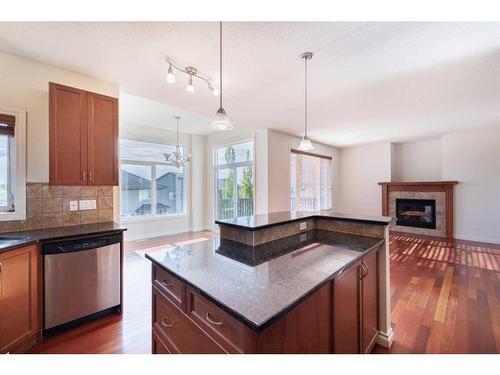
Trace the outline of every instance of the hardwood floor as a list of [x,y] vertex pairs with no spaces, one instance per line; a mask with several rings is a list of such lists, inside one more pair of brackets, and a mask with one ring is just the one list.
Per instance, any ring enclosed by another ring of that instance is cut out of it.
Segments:
[[[395,340],[390,352],[379,346],[374,348],[374,353],[500,353],[500,245],[491,245],[462,241],[448,241],[429,238],[392,235],[390,247],[392,303],[392,317]],[[150,310],[150,263],[140,255],[146,249],[207,239],[213,237],[213,232],[195,232],[125,243],[125,310],[123,316],[112,316],[103,318],[49,338],[33,349],[32,353],[151,353]]]
[[390,351],[377,345],[374,352],[383,353],[500,353],[500,246],[456,240],[438,240],[434,238],[414,237],[403,235],[392,235],[390,243],[392,320],[395,339]]

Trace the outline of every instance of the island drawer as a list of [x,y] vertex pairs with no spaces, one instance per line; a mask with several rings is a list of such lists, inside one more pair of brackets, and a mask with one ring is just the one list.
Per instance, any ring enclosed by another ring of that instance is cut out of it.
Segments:
[[187,313],[191,319],[209,334],[226,350],[231,353],[238,353],[247,352],[253,348],[255,343],[253,342],[254,336],[245,325],[214,304],[190,287],[187,287],[186,292]]
[[155,354],[171,354],[170,350],[167,347],[163,342],[159,336],[153,330],[152,333],[152,353]]
[[152,270],[152,274],[153,284],[159,290],[173,303],[184,311],[185,309],[185,293],[186,287],[184,283],[174,276],[169,272],[157,266],[153,266]]
[[168,349],[171,353],[188,353],[192,354],[205,353],[217,354],[226,352],[198,327],[181,311],[171,302],[164,297],[162,293],[154,287],[152,289],[152,298],[153,312],[152,321],[154,333],[161,339],[165,339],[164,341]]

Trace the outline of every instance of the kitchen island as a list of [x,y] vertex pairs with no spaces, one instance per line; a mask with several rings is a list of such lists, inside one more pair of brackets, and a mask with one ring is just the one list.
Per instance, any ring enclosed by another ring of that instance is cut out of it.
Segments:
[[361,217],[322,211],[321,212],[281,213],[253,216],[216,222],[220,225],[220,237],[192,244],[148,252],[145,256],[153,262],[152,284],[153,346],[153,353],[369,353],[375,343],[390,347],[391,340],[388,284],[387,227],[391,219],[386,217]]

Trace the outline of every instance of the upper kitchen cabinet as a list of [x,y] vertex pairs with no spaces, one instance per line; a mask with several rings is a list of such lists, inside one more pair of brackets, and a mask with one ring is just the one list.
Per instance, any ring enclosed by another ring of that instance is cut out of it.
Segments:
[[49,115],[49,123],[50,143],[49,147],[50,161],[50,183],[56,185],[118,185],[118,99],[50,82],[49,87],[50,108]]

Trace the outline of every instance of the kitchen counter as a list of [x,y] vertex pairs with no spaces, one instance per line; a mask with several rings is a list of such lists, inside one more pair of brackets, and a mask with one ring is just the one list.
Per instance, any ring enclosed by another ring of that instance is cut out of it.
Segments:
[[287,211],[241,217],[215,221],[216,224],[221,224],[251,231],[294,222],[306,219],[313,219],[317,218],[368,224],[388,225],[392,221],[392,217],[361,215],[354,215],[336,212],[332,210],[323,210],[321,211]]
[[45,241],[68,238],[100,234],[120,233],[127,229],[114,222],[106,222],[104,223],[86,224],[82,225],[31,230],[2,233],[0,233],[0,252],[11,250],[21,247],[39,243]]
[[366,237],[350,234],[314,230],[257,246],[250,246],[224,239],[216,238],[183,246],[163,249],[146,253],[146,257],[156,265],[172,273],[253,330],[259,332],[282,316],[316,290],[373,249],[384,243],[384,239]]

